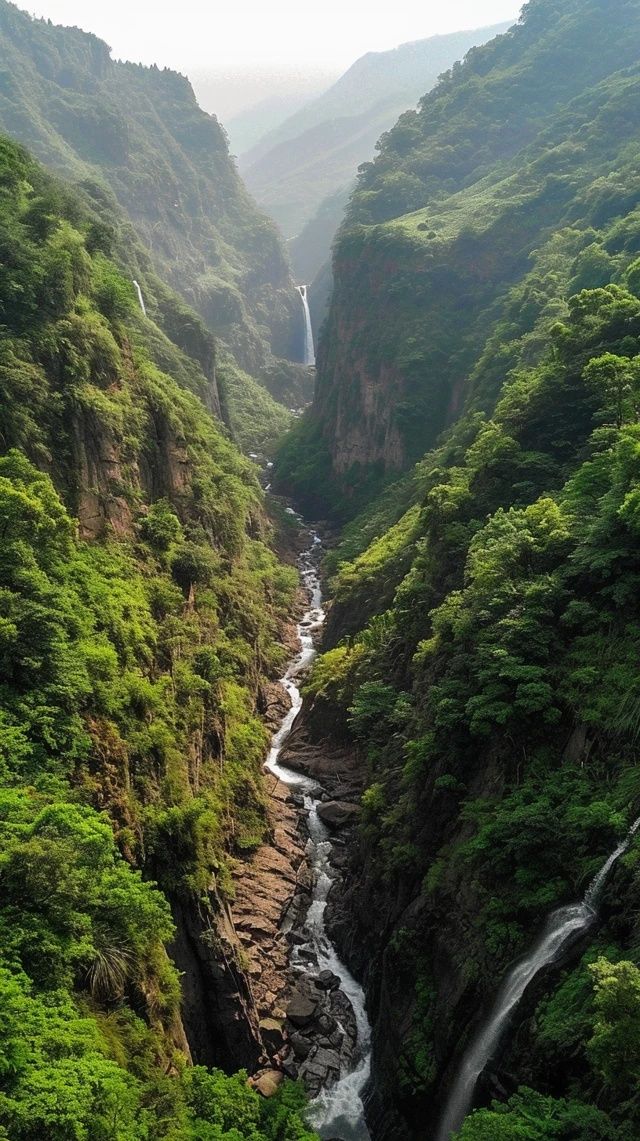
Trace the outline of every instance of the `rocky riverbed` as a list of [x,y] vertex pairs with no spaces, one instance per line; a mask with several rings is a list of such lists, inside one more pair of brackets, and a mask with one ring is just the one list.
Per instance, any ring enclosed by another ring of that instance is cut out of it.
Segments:
[[[271,1064],[291,1078],[302,1078],[310,1095],[315,1097],[323,1087],[332,1085],[352,1064],[357,1038],[356,1020],[350,1000],[341,989],[340,978],[329,970],[320,970],[306,923],[312,900],[313,872],[307,856],[308,814],[303,797],[274,777],[269,780],[269,812],[272,822],[271,841],[261,846],[249,860],[237,866],[234,876],[236,895],[232,908],[235,926],[246,955],[245,969],[250,978],[262,1036]],[[335,847],[336,864],[340,862],[340,846]]]
[[[361,990],[341,963],[325,931],[324,918],[329,893],[336,890],[345,861],[342,834],[352,826],[359,812],[355,762],[347,754],[323,755],[308,742],[303,728],[293,724],[302,705],[298,687],[315,654],[315,642],[323,620],[317,568],[318,544],[317,538],[300,560],[302,579],[308,591],[307,608],[298,626],[300,648],[280,686],[265,696],[265,711],[275,732],[267,770],[270,828],[269,841],[236,867],[233,917],[243,948],[265,1048],[265,1068],[252,1079],[264,1094],[272,1093],[284,1076],[301,1079],[318,1106],[318,1129],[326,1122],[343,1121],[342,1136],[367,1137],[359,1094],[368,1072],[369,1029]],[[337,1110],[331,1108],[331,1090],[342,1091]]]

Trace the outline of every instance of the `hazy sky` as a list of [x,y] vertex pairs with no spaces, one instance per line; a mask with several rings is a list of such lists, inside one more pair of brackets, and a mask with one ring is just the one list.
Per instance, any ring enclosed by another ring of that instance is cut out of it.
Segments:
[[113,0],[17,0],[34,15],[50,17],[54,22],[77,25],[100,36],[110,44],[116,57],[168,66],[187,72],[205,67],[255,65],[271,67],[307,64],[344,68],[365,51],[390,49],[400,43],[437,33],[481,26],[516,17],[520,7],[518,0],[448,0],[444,3],[425,0],[324,0],[308,3],[301,0]]

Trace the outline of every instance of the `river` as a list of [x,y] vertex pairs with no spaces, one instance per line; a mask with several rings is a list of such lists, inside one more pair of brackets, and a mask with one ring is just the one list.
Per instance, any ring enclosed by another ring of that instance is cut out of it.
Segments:
[[330,970],[341,979],[341,988],[351,1002],[357,1022],[358,1040],[352,1069],[342,1075],[332,1088],[324,1091],[310,1104],[309,1123],[324,1139],[340,1138],[344,1141],[371,1141],[365,1118],[362,1097],[371,1070],[371,1029],[367,1016],[363,989],[342,962],[326,931],[325,914],[328,895],[333,879],[330,860],[332,845],[331,836],[317,814],[321,792],[316,781],[280,765],[280,754],[302,706],[299,684],[316,656],[316,639],[325,619],[319,570],[322,548],[320,537],[311,530],[312,543],[298,560],[301,579],[309,597],[309,605],[297,626],[301,650],[290,663],[282,681],[291,701],[291,707],[273,738],[266,765],[282,782],[295,787],[303,793],[308,816],[309,836],[307,854],[313,877],[312,899],[305,926],[310,935],[309,943],[292,951],[291,965],[308,971],[308,961],[303,952],[312,952],[318,970]]

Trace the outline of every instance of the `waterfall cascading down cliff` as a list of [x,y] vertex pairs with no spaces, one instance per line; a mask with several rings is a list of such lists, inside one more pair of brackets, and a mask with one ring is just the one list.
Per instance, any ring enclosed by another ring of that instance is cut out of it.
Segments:
[[507,975],[487,1019],[483,1022],[464,1055],[444,1111],[436,1136],[436,1141],[449,1141],[458,1131],[472,1106],[477,1082],[499,1047],[512,1015],[535,977],[546,967],[553,965],[577,938],[594,924],[597,918],[597,906],[611,869],[628,848],[640,825],[639,817],[589,885],[582,902],[559,908],[550,914],[542,931],[528,954],[513,966]]
[[312,325],[306,285],[302,285],[297,287],[303,303],[305,321],[304,340],[304,356],[303,363],[307,366],[315,366],[315,350]]
[[134,279],[132,283],[136,291],[142,313],[146,318],[146,308],[141,288],[138,282]]

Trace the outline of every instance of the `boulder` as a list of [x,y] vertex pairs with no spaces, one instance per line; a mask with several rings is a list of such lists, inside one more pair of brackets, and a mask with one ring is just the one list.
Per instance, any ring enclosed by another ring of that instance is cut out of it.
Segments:
[[341,984],[341,980],[336,974],[329,970],[323,970],[320,973],[316,981],[319,988],[325,991],[333,991],[339,989]]
[[298,1080],[299,1073],[299,1069],[293,1054],[284,1059],[282,1063],[282,1069],[285,1076],[294,1081]]
[[318,1047],[310,1057],[300,1068],[299,1072],[310,1095],[315,1097],[323,1087],[330,1088],[338,1079],[340,1072],[340,1057],[336,1051]]
[[269,1098],[275,1095],[282,1085],[285,1076],[282,1072],[274,1070],[267,1070],[251,1079],[251,1083],[256,1090],[265,1098]]
[[282,1044],[283,1040],[283,1032],[282,1021],[275,1018],[263,1018],[259,1023],[262,1039],[269,1045],[275,1048],[279,1048]]
[[298,959],[303,963],[309,966],[317,965],[317,956],[315,951],[306,946],[303,946],[298,948]]
[[339,1056],[337,1052],[326,1048],[320,1047],[316,1051],[312,1059],[314,1066],[321,1067],[325,1072],[332,1070],[339,1074],[341,1065]]
[[309,1024],[315,1016],[317,1009],[317,1004],[310,999],[299,993],[295,993],[289,1002],[286,1009],[287,1018],[294,1026],[300,1028]]
[[290,1035],[290,1043],[296,1058],[299,1060],[305,1060],[309,1055],[313,1047],[313,1042],[297,1031]]
[[348,802],[335,800],[319,804],[317,809],[318,815],[324,824],[331,829],[343,827],[354,822],[361,810],[359,805]]
[[326,1036],[334,1033],[337,1028],[337,1021],[329,1015],[323,1013],[317,1020],[316,1025],[320,1033]]

